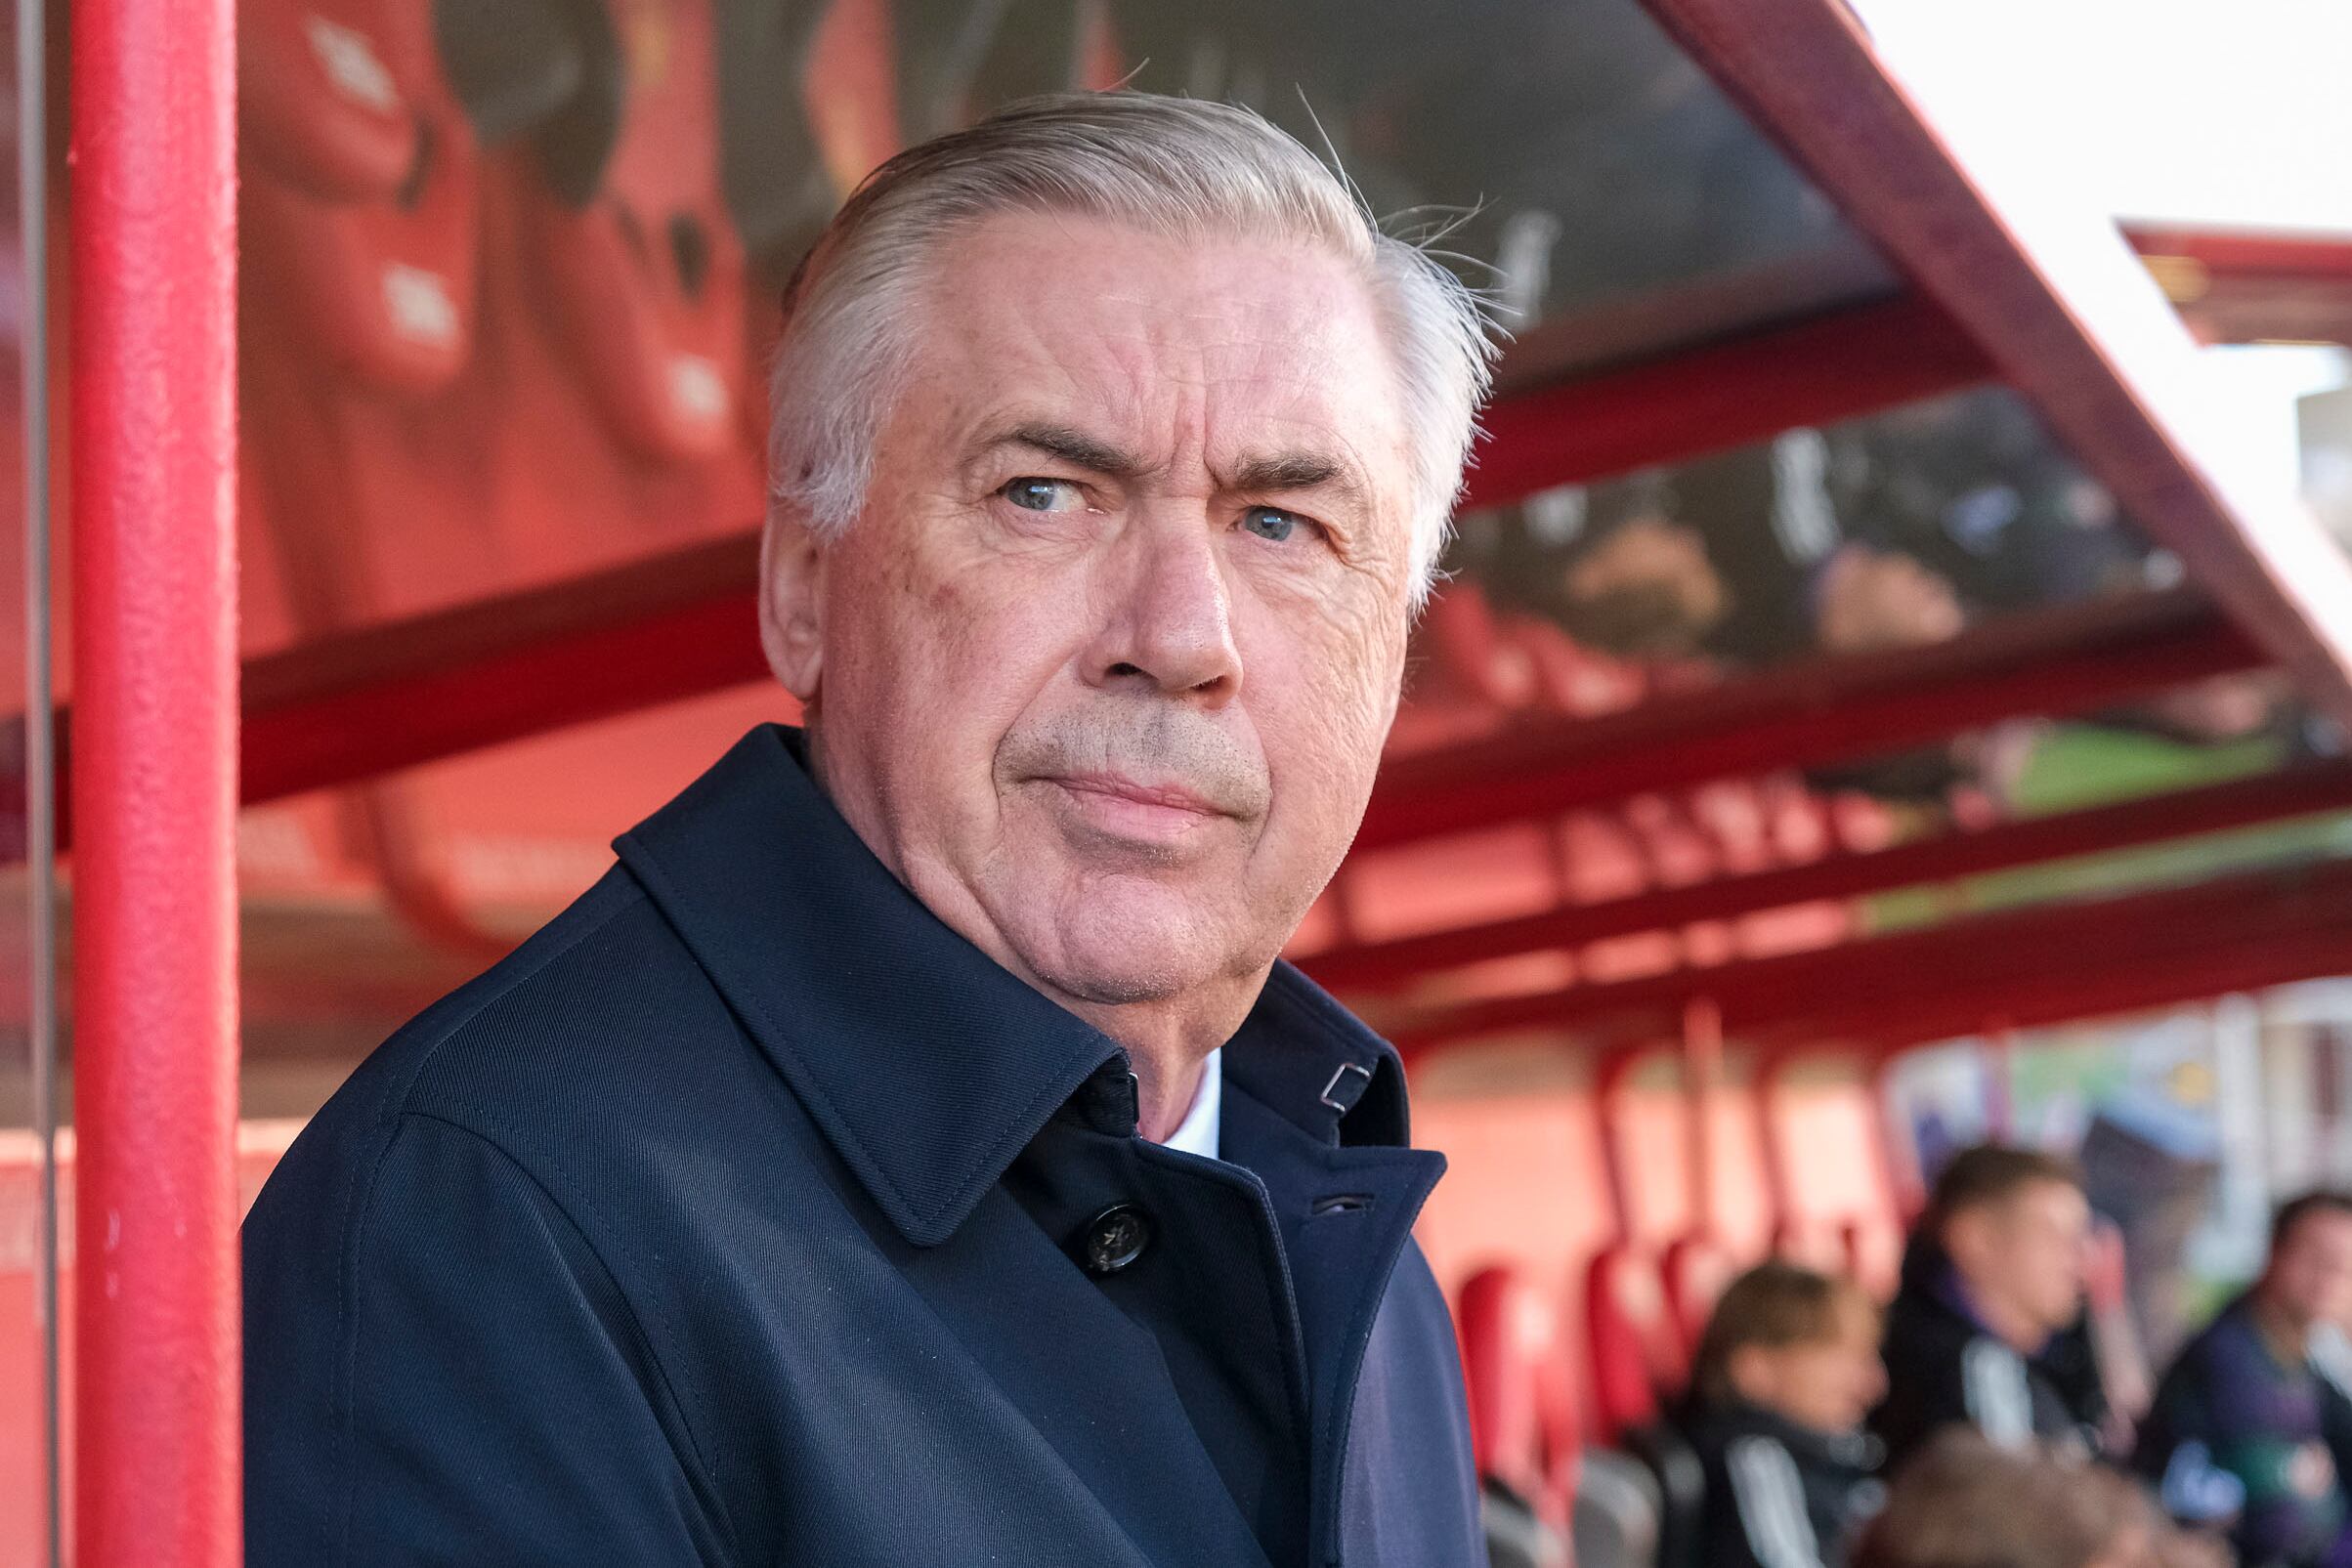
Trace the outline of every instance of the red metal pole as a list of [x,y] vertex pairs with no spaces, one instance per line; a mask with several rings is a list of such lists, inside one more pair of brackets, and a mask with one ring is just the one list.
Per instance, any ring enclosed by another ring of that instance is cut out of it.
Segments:
[[73,6],[71,39],[71,374],[75,869],[73,989],[78,1145],[76,1558],[83,1568],[229,1568],[240,1559],[234,856],[236,681],[235,537],[235,49],[232,0],[86,0]]
[[1688,1165],[1691,1191],[1691,1231],[1720,1238],[1715,1190],[1716,1101],[1723,1075],[1723,1024],[1721,1008],[1711,999],[1700,996],[1686,1004],[1683,1018],[1681,1062],[1689,1122]]

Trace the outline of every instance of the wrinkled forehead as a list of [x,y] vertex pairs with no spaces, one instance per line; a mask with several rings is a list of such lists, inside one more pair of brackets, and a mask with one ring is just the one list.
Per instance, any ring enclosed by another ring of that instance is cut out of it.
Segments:
[[1326,445],[1356,467],[1367,488],[1400,519],[1410,512],[1409,463],[1398,379],[1371,286],[1350,260],[1297,241],[1241,237],[1175,237],[1092,219],[1052,215],[1017,215],[988,219],[945,248],[925,290],[913,375],[955,390],[952,418],[968,429],[985,425],[1012,407],[1102,426],[1101,433],[1160,463],[1219,464],[1271,444]]

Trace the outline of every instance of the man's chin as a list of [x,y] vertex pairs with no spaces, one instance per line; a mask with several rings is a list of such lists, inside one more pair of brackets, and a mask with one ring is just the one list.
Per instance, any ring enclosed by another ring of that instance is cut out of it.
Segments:
[[1123,922],[1107,922],[1090,930],[1061,933],[1047,962],[1035,966],[1049,985],[1075,998],[1099,1005],[1128,1005],[1169,1001],[1202,986],[1212,969],[1191,954],[1190,933]]
[[1089,901],[1065,916],[1048,938],[1034,946],[1029,956],[1032,968],[1052,988],[1073,998],[1102,1007],[1167,1002],[1207,987],[1232,967],[1219,944],[1207,940],[1197,918],[1166,910],[1154,899],[1131,900],[1111,897]]

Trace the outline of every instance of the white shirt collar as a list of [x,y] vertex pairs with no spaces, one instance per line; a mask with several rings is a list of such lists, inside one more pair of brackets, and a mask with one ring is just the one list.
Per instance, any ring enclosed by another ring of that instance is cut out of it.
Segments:
[[1219,1142],[1221,1100],[1221,1051],[1220,1047],[1205,1059],[1194,1099],[1182,1122],[1165,1141],[1165,1147],[1213,1159],[1219,1158]]

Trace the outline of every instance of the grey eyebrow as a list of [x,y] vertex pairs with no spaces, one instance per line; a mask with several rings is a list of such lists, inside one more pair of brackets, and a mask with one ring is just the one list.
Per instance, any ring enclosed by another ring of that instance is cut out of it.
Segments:
[[[1229,474],[1218,476],[1220,487],[1228,491],[1259,494],[1325,490],[1359,508],[1368,504],[1369,488],[1352,461],[1315,450],[1288,450],[1245,456]],[[1133,453],[1073,426],[1045,421],[1021,421],[983,439],[976,450],[980,454],[1006,445],[1026,447],[1097,475],[1129,484],[1147,476],[1151,466]]]
[[1008,445],[1028,447],[1089,471],[1116,480],[1131,481],[1141,475],[1147,466],[1133,454],[1071,426],[1025,422],[999,433],[984,444],[983,449]]
[[1359,504],[1365,498],[1366,488],[1352,465],[1325,454],[1306,451],[1267,453],[1244,459],[1224,482],[1227,488],[1246,493],[1297,491],[1327,489]]

